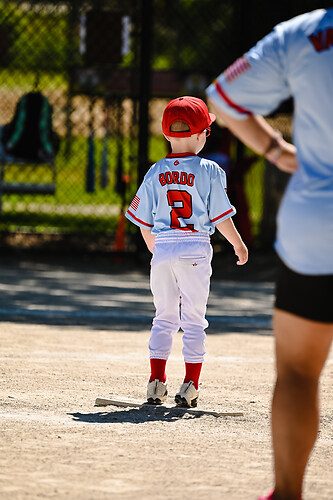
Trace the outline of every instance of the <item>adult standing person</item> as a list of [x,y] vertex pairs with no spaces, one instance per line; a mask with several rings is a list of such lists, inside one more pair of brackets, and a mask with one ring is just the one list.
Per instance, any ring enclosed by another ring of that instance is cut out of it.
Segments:
[[[276,26],[273,31],[220,75],[207,90],[207,97],[215,112],[238,138],[259,154],[263,155],[280,169],[292,174],[278,212],[276,250],[281,261],[277,279],[274,325],[277,375],[272,404],[272,433],[274,454],[275,488],[266,498],[277,500],[301,500],[304,474],[312,449],[316,441],[319,423],[318,393],[320,376],[331,346],[333,334],[333,150],[332,142],[333,128],[333,8],[318,10],[298,16]],[[262,117],[271,112],[284,100],[291,96],[295,101],[293,144],[287,143]]]

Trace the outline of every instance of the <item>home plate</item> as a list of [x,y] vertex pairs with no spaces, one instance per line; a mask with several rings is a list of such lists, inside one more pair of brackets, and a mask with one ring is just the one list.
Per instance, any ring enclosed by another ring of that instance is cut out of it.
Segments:
[[213,415],[217,417],[224,416],[243,416],[243,412],[228,412],[222,411],[208,410],[196,408],[187,408],[176,406],[152,405],[147,404],[149,403],[142,403],[134,401],[126,400],[119,400],[100,397],[97,397],[95,401],[95,406],[103,407],[110,405],[121,407],[143,408],[146,407],[154,408],[158,410],[178,411],[184,413]]

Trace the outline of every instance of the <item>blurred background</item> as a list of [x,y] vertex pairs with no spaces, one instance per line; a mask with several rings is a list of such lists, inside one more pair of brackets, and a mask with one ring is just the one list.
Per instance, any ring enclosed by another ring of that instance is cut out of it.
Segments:
[[[124,219],[123,215],[147,169],[169,152],[161,131],[161,116],[166,103],[175,96],[190,95],[204,98],[204,89],[216,76],[278,23],[296,15],[322,6],[322,2],[301,0],[258,1],[250,0],[184,0],[4,1],[0,2],[0,250],[8,253],[14,250],[126,255],[132,258],[143,250],[136,228]],[[270,249],[274,238],[276,209],[289,176],[272,168],[265,168],[265,161],[244,147],[220,124],[216,124],[202,155],[216,160],[227,172],[229,198],[239,211],[234,221],[250,248],[261,250]],[[287,140],[291,140],[293,102],[284,102],[269,118],[274,127],[280,130]],[[214,235],[213,244],[218,252],[223,250],[225,243],[220,235]]]

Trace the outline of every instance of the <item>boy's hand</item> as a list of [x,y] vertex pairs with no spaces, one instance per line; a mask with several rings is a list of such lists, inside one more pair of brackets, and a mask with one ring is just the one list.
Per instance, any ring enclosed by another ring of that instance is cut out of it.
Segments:
[[155,244],[155,238],[156,236],[151,233],[151,230],[145,229],[140,227],[141,233],[147,246],[148,250],[152,253],[153,253],[153,249]]
[[216,227],[219,231],[233,246],[235,253],[238,258],[237,265],[242,265],[246,263],[248,259],[248,250],[241,237],[235,227],[231,218],[230,217],[218,223]]
[[244,243],[239,244],[241,245],[235,246],[234,245],[234,249],[235,253],[239,260],[237,261],[237,265],[244,265],[248,260],[248,250]]

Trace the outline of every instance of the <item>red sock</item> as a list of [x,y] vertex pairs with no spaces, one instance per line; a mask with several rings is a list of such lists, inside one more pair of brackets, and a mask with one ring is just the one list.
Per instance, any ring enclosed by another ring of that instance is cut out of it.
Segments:
[[185,374],[184,383],[188,382],[192,380],[196,389],[198,390],[200,373],[201,373],[202,363],[185,363],[185,369],[186,373]]
[[167,360],[163,359],[161,359],[151,358],[150,361],[151,373],[149,381],[153,381],[157,379],[162,382],[166,382],[166,371],[165,373],[166,364]]

